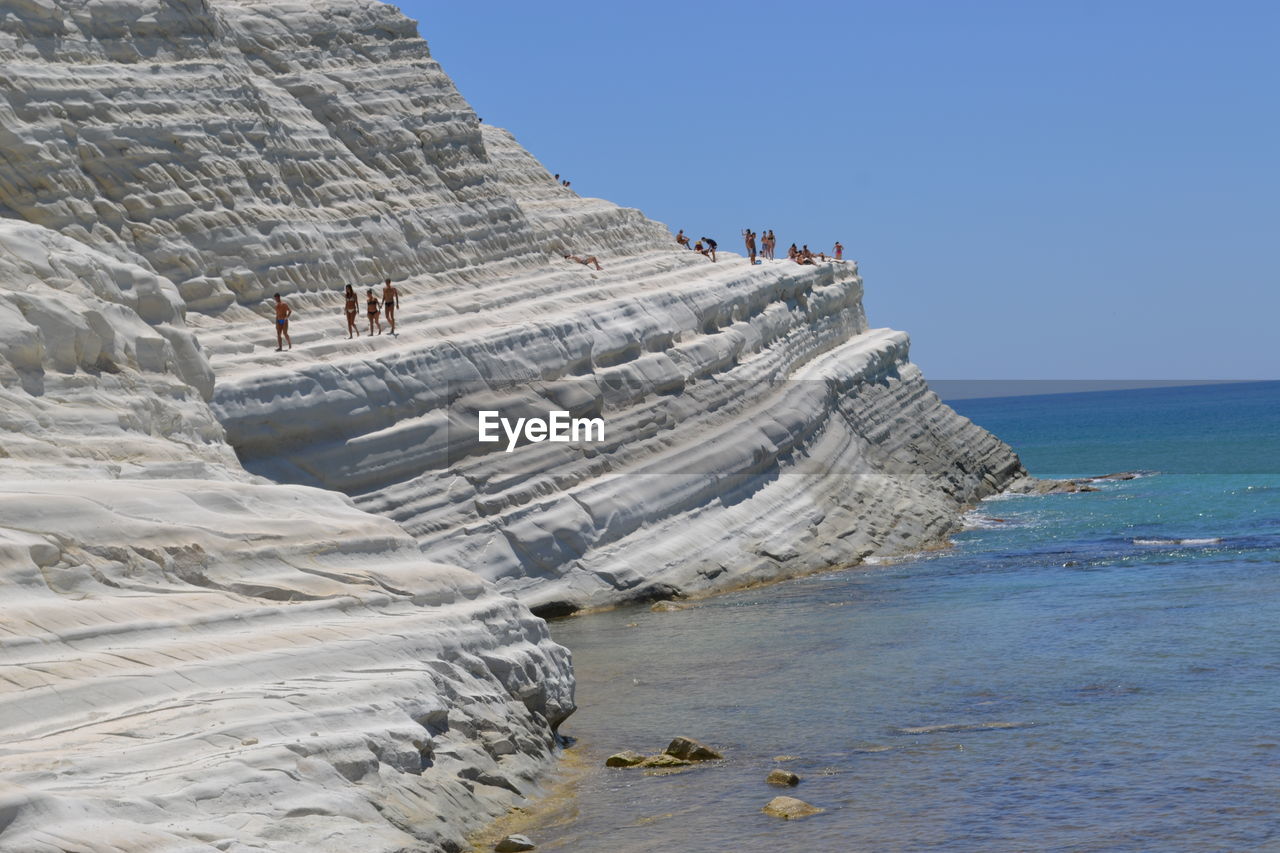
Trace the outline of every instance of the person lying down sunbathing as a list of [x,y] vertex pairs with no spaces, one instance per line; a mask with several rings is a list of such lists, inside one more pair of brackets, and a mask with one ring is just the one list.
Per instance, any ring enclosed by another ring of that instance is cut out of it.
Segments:
[[596,270],[602,270],[597,258],[594,255],[583,257],[575,255],[565,254],[563,257],[581,264],[589,266],[594,265]]

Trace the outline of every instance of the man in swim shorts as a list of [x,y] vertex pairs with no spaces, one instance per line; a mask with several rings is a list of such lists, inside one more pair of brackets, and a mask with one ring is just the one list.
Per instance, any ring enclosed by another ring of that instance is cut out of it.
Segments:
[[392,283],[391,278],[386,278],[382,294],[382,300],[384,312],[389,325],[389,333],[396,336],[395,312],[399,307],[399,291]]
[[276,351],[281,351],[286,341],[291,351],[291,341],[288,330],[289,318],[292,312],[290,307],[277,292],[274,296],[275,304],[275,322],[277,341]]

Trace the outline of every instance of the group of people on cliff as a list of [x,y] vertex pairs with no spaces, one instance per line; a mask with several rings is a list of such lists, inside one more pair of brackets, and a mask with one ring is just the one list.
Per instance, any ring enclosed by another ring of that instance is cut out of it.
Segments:
[[[373,288],[367,288],[366,297],[366,312],[368,320],[370,336],[382,333],[381,315],[385,314],[391,336],[396,334],[395,311],[399,309],[399,300],[400,292],[388,277],[384,283],[381,302],[374,294]],[[359,311],[359,297],[349,283],[345,289],[345,305],[344,309],[348,328],[348,339],[361,335],[356,321]]]
[[[389,334],[396,335],[395,312],[400,308],[400,291],[388,277],[384,283],[380,299],[376,296],[372,287],[366,289],[365,301],[369,335],[381,335],[383,331],[382,318],[386,319]],[[757,264],[757,246],[763,259],[774,260],[776,238],[772,230],[765,231],[762,236],[749,229],[744,229],[743,234],[750,263]],[[277,292],[274,296],[275,325],[277,344],[276,351],[293,348],[288,325],[294,309]],[[344,308],[349,340],[361,334],[357,321],[360,297],[351,284],[345,285]],[[718,244],[713,238],[702,237],[692,246],[681,228],[676,236],[676,243],[709,257],[715,263]],[[798,249],[793,242],[788,250],[788,259],[798,264],[812,264],[828,260],[825,252],[812,253],[806,244]],[[564,259],[601,270],[598,259],[592,255],[582,256],[563,253]],[[833,260],[843,260],[843,245],[837,241],[834,247]]]
[[[372,287],[366,289],[366,315],[368,319],[369,335],[383,334],[382,317],[386,318],[389,334],[396,335],[395,313],[400,307],[400,291],[388,277],[384,283],[380,300]],[[288,326],[294,309],[277,293],[273,295],[277,344],[276,351],[281,351],[286,347],[291,350],[292,345]],[[349,283],[345,288],[344,311],[347,323],[348,339],[361,336],[357,321],[359,313],[359,296]]]
[[[766,260],[775,260],[776,238],[771,228],[759,234],[748,228],[743,230],[744,243],[750,263],[754,265],[763,262],[757,259],[757,255]],[[676,235],[676,242],[684,248],[696,251],[716,261],[717,242],[709,237],[702,237],[691,246],[689,237],[680,229]],[[828,260],[826,252],[812,253],[806,244],[799,248],[792,242],[787,253],[788,260],[805,266]],[[835,244],[831,259],[843,262],[843,246],[838,240]]]

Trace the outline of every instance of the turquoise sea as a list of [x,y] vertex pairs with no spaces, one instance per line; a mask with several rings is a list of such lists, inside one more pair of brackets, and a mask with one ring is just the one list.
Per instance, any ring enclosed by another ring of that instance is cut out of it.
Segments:
[[[975,509],[951,550],[715,597],[674,613],[629,609],[553,622],[551,633],[574,653],[580,710],[561,728],[572,739],[574,794],[527,831],[544,851],[797,851],[898,850],[1013,851],[1072,850],[1201,851],[1280,850],[1280,382],[958,401],[954,407],[1011,443],[1039,476],[1079,476],[1141,470],[1139,479],[1102,482],[1097,493],[993,499]],[[602,767],[605,756],[624,748],[656,753],[677,733],[723,748],[729,760],[664,777]],[[761,806],[781,792],[826,809],[812,818],[788,822],[762,815]],[[776,766],[804,777],[796,789],[774,789],[762,780]]]

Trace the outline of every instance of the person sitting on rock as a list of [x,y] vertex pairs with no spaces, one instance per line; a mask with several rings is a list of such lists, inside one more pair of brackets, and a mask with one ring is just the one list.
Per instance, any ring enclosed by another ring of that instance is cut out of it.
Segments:
[[676,236],[676,242],[681,246],[685,248],[689,248],[689,238],[683,233],[683,229],[680,229]]
[[358,296],[355,292],[352,285],[348,284],[345,289],[345,314],[347,322],[348,332],[348,339],[360,335],[357,324],[358,306]]
[[594,265],[596,270],[600,270],[602,269],[595,255],[583,257],[575,255],[564,254],[564,258],[574,261],[581,264],[589,266]]
[[798,262],[797,257],[798,259],[799,252],[795,243],[792,243],[788,250],[788,259],[794,261]]
[[385,315],[389,325],[389,333],[396,336],[395,312],[399,307],[399,290],[392,283],[391,278],[386,278],[382,294],[382,302]]
[[380,304],[378,300],[375,296],[372,288],[367,288],[367,313],[369,324],[369,333],[372,337],[376,325],[378,335],[382,334],[382,329],[380,317]]
[[276,350],[281,352],[286,341],[291,351],[291,341],[288,330],[289,319],[292,313],[292,309],[277,292],[273,297],[275,301],[275,325],[277,340],[277,346]]

